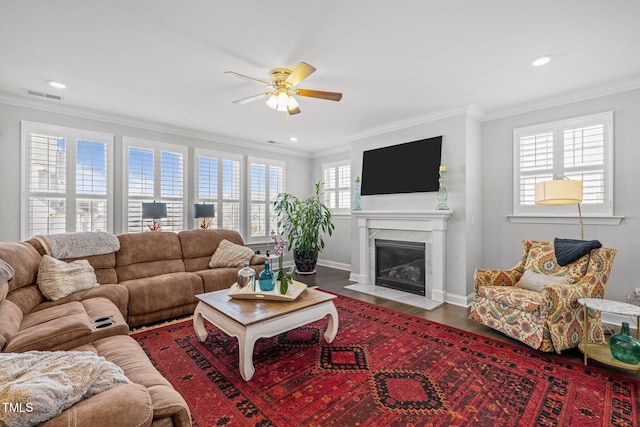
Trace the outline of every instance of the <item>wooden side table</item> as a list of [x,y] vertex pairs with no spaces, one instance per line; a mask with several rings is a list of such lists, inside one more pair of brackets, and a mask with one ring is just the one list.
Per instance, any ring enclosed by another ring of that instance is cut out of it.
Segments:
[[589,324],[588,309],[593,309],[602,312],[636,317],[637,325],[636,331],[638,339],[640,339],[640,306],[616,301],[593,298],[582,298],[577,301],[583,306],[584,312],[584,332],[583,341],[579,344],[578,348],[584,355],[584,364],[587,365],[588,357],[608,365],[631,370],[640,370],[640,364],[631,364],[623,362],[613,357],[610,349],[609,344],[595,343],[590,343],[588,338]]

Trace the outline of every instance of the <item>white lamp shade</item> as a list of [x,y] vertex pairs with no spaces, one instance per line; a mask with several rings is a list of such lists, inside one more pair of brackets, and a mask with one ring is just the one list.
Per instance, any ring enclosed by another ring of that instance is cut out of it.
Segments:
[[582,181],[557,179],[559,180],[554,180],[537,183],[535,187],[535,203],[539,205],[567,205],[582,203],[583,193]]
[[213,204],[194,204],[194,217],[197,218],[211,218],[215,217],[215,209]]
[[271,95],[266,102],[267,105],[271,108],[275,110],[277,108],[278,104],[278,97],[274,95]]
[[156,219],[167,218],[167,207],[166,203],[148,203],[142,202],[142,218]]

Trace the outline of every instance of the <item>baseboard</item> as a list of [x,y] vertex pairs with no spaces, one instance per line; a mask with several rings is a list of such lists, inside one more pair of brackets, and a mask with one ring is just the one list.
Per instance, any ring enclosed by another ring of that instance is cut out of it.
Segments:
[[459,306],[464,307],[469,307],[471,303],[472,296],[470,295],[464,296],[466,295],[459,295],[455,294],[447,293],[445,299],[446,302],[450,304]]
[[349,271],[351,270],[351,266],[350,264],[342,263],[337,262],[328,260],[318,259],[317,265],[318,264],[319,265],[337,269],[342,270]]
[[349,279],[350,281],[354,281],[360,283],[366,283],[366,277],[364,274],[354,273],[352,272],[350,275]]

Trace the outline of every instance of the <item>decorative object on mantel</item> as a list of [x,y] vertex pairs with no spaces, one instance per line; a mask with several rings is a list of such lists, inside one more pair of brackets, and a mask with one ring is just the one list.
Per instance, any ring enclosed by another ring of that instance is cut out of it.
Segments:
[[274,211],[278,219],[277,227],[286,233],[288,240],[287,250],[293,249],[294,260],[297,272],[301,274],[314,274],[319,252],[326,246],[321,233],[327,233],[330,237],[334,229],[331,211],[322,200],[320,194],[322,182],[315,182],[315,194],[303,200],[289,193],[279,193],[274,202]]
[[166,203],[156,203],[155,201],[151,203],[142,202],[142,219],[153,219],[152,223],[147,225],[150,231],[161,231],[162,227],[161,226],[160,219],[167,217],[167,207]]
[[355,178],[354,185],[354,196],[353,200],[354,204],[353,210],[356,211],[360,211],[361,209],[361,185],[360,176],[356,176]]
[[628,322],[622,322],[621,332],[610,337],[609,342],[612,355],[617,359],[623,362],[631,364],[636,364],[640,363],[640,341],[632,336],[631,336]]
[[583,223],[580,204],[583,198],[583,185],[582,181],[572,180],[566,178],[557,178],[553,180],[537,183],[535,186],[535,203],[539,205],[556,206],[576,204],[578,208],[580,232],[580,240],[584,240]]
[[439,189],[437,194],[438,204],[435,210],[449,210],[447,203],[448,196],[446,188],[446,166],[442,164],[439,168]]
[[194,204],[194,218],[201,219],[199,226],[200,229],[208,229],[212,221],[215,216],[215,205],[203,203],[204,204]]

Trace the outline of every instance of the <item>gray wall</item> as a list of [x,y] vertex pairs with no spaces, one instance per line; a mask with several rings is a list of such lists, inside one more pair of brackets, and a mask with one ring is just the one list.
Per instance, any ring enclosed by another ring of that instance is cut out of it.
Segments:
[[[231,143],[173,133],[147,129],[133,125],[126,125],[29,108],[0,103],[0,183],[0,240],[20,240],[20,180],[22,167],[21,158],[20,122],[23,120],[106,133],[114,135],[116,160],[114,206],[115,217],[114,232],[119,234],[123,228],[120,213],[122,209],[122,188],[123,182],[121,162],[122,156],[122,136],[135,137],[167,143],[180,144],[190,147],[190,159],[195,147],[204,148],[286,161],[286,190],[298,196],[306,196],[310,194],[312,182],[309,172],[312,163],[310,158],[270,150],[268,146],[263,150]],[[192,187],[188,188],[189,205],[191,205]],[[189,167],[191,176],[193,172],[192,162]],[[192,221],[188,228],[195,227]]]
[[508,221],[506,216],[512,214],[512,167],[513,151],[512,132],[515,128],[607,111],[614,111],[614,215],[625,216],[619,226],[596,225],[585,224],[585,239],[598,239],[604,246],[618,249],[606,293],[606,299],[625,301],[627,293],[640,286],[640,263],[637,259],[640,235],[640,201],[638,189],[640,182],[640,168],[637,163],[640,158],[640,90],[634,90],[484,122],[482,128],[482,192],[483,196],[482,211],[482,233],[484,237],[482,245],[482,265],[487,268],[510,268],[516,263],[521,252],[521,240],[526,239],[552,241],[554,237],[579,238],[578,224],[535,224],[515,224]]

